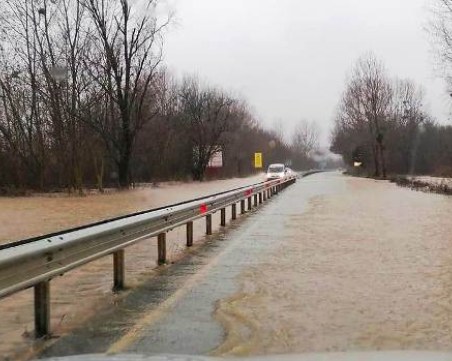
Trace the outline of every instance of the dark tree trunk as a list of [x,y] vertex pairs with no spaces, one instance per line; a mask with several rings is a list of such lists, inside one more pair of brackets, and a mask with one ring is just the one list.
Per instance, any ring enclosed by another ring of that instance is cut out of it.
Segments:
[[379,163],[378,156],[378,145],[374,145],[372,148],[372,152],[374,161],[374,175],[375,177],[379,177],[380,175]]
[[129,186],[129,159],[124,157],[120,161],[118,165],[118,178],[119,186],[122,188],[128,188]]

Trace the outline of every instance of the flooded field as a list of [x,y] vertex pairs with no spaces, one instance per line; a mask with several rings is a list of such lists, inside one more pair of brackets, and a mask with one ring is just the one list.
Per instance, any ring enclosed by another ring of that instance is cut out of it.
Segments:
[[[407,190],[386,182],[324,174],[311,177],[310,187],[322,187],[323,182],[335,182],[336,186],[327,186],[329,193],[311,198],[306,212],[285,217],[283,234],[276,239],[277,246],[264,254],[257,264],[247,267],[237,278],[241,291],[217,302],[216,317],[225,328],[226,335],[225,342],[214,351],[215,355],[242,355],[363,350],[452,350],[452,198]],[[291,202],[297,202],[297,197],[292,197]]]
[[[53,196],[40,196],[12,198],[0,198],[0,242],[4,243],[8,241],[39,235],[111,217],[182,201],[261,181],[262,175],[252,177],[199,183],[163,183],[158,187],[137,189],[109,194],[80,197],[72,197],[63,195]],[[51,286],[51,326],[55,337],[61,336],[82,323],[99,309],[115,305],[118,296],[111,293],[112,281],[112,257],[105,257],[66,274],[62,277],[53,280]],[[32,290],[26,290],[8,298],[0,300],[0,360],[7,360],[17,351],[22,352],[32,346],[33,316]],[[126,252],[126,285],[130,288],[155,272],[157,253],[156,239],[150,239],[128,248]],[[168,233],[167,246],[168,258],[170,262],[176,260],[185,249],[185,228],[182,227]],[[194,223],[194,235],[198,240],[202,238],[205,230],[205,223],[201,220]],[[215,214],[213,218],[214,229],[218,229],[219,222],[219,214]]]
[[158,185],[105,194],[99,194],[80,197],[74,195],[60,194],[38,195],[27,197],[0,197],[0,243],[36,236],[104,219],[127,214],[133,212],[171,204],[253,183],[264,181],[264,175],[257,175],[246,178],[237,178],[199,183],[166,182]]

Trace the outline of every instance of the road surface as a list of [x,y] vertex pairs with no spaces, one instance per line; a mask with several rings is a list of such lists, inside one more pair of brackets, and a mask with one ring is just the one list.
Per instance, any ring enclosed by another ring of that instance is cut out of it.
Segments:
[[54,341],[41,355],[52,356],[95,352],[176,353],[226,356],[334,351],[379,350],[452,350],[452,221],[452,199],[445,196],[421,193],[401,188],[387,182],[346,177],[336,173],[323,173],[302,179],[204,245],[193,250],[175,264],[165,268],[115,303],[105,307],[76,331]]

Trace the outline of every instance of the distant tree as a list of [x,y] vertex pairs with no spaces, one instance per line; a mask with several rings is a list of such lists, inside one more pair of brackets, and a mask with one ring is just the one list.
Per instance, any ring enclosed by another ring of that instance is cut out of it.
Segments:
[[393,83],[393,93],[390,119],[388,123],[387,145],[388,147],[387,152],[390,156],[389,160],[389,167],[392,171],[396,171],[408,174],[413,173],[415,165],[416,154],[418,150],[421,130],[421,124],[429,118],[422,107],[423,97],[423,91],[415,85],[413,81],[405,79],[396,79]]
[[307,157],[314,151],[319,147],[319,139],[320,131],[318,125],[314,121],[300,120],[296,125],[293,131],[292,136],[291,145],[295,152]]
[[336,117],[332,136],[331,151],[342,155],[348,165],[358,160],[369,174],[373,162],[373,174],[385,177],[387,172],[399,174],[430,173],[435,175],[438,169],[447,170],[448,157],[440,153],[439,144],[443,144],[443,149],[448,149],[447,141],[449,134],[449,130],[436,124],[423,108],[423,90],[412,81],[407,79],[390,79],[384,75],[382,66],[372,61],[363,63],[360,61],[358,71],[355,70],[347,84]]
[[389,81],[385,73],[382,63],[377,60],[374,55],[370,54],[359,59],[353,69],[341,102],[336,122],[336,136],[339,136],[341,132],[355,133],[360,144],[356,144],[353,146],[370,146],[374,167],[374,175],[386,177],[386,161],[384,153],[384,138],[392,97],[392,89]]
[[211,157],[214,153],[222,149],[224,135],[231,129],[234,107],[236,100],[232,98],[222,91],[214,88],[202,87],[198,79],[191,77],[185,79],[180,90],[180,115],[186,126],[187,131],[187,135],[191,141],[193,154],[192,165],[192,171],[193,179],[198,180],[203,180],[206,168]]
[[286,145],[287,143],[286,138],[286,134],[287,130],[285,127],[282,119],[278,119],[273,122],[273,123],[272,127],[270,131],[273,135],[275,141],[281,144]]

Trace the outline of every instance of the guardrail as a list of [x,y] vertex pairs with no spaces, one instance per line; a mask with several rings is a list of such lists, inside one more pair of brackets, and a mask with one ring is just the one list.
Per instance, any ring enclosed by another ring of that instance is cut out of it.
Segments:
[[300,172],[300,176],[303,177],[307,177],[307,176],[319,173],[322,173],[326,171],[322,170],[316,169],[311,169],[311,170]]
[[193,221],[205,217],[206,221],[206,235],[212,234],[212,214],[219,210],[221,214],[221,226],[226,226],[226,207],[231,206],[231,219],[235,220],[237,216],[237,204],[240,203],[240,213],[244,214],[253,207],[253,197],[255,207],[296,181],[296,176],[282,180],[273,180],[255,184],[162,208],[145,211],[61,232],[7,244],[0,247],[0,298],[6,297],[24,289],[34,287],[35,337],[40,338],[50,334],[50,281],[53,277],[62,275],[68,271],[107,255],[113,254],[113,290],[118,291],[124,288],[125,272],[124,248],[141,240],[157,236],[158,248],[158,264],[166,264],[166,232],[180,226],[186,225],[186,246],[193,246]]

